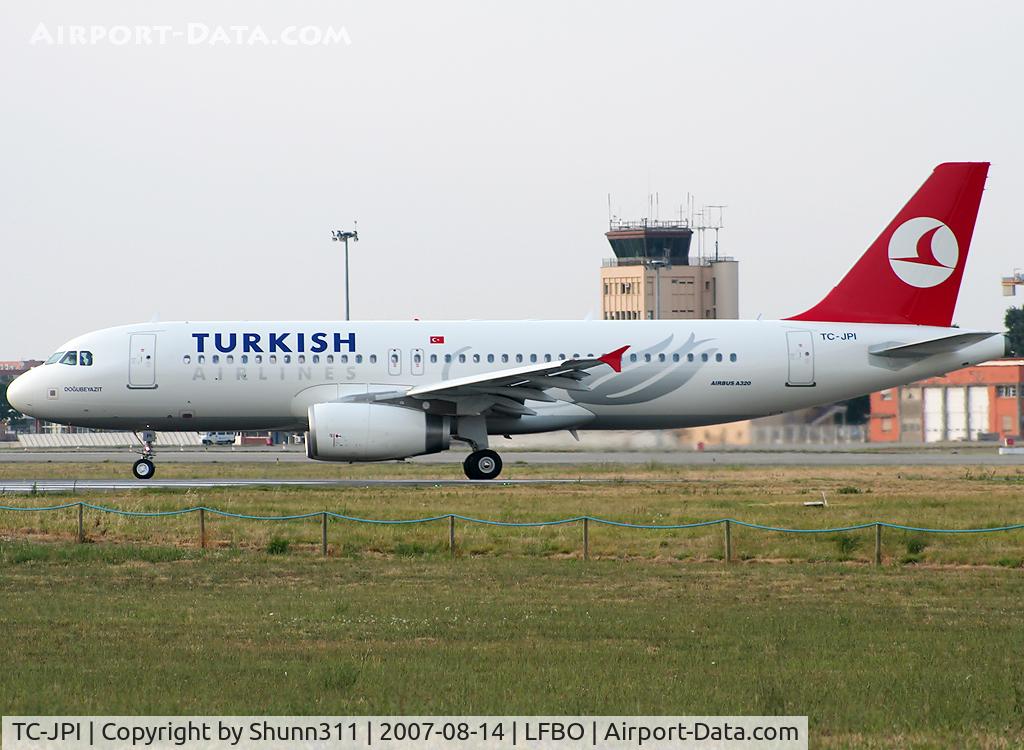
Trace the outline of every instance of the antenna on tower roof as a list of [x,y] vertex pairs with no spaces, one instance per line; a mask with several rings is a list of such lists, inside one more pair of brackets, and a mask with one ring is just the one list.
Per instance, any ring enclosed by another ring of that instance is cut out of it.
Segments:
[[709,228],[713,229],[715,233],[715,261],[719,261],[719,231],[724,225],[723,219],[724,217],[724,209],[728,205],[711,205],[705,207],[705,211],[710,212],[711,209],[717,209],[718,211],[717,221],[710,224]]

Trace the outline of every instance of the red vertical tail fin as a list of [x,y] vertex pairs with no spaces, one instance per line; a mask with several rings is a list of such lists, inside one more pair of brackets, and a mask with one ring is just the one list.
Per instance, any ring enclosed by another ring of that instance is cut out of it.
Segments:
[[818,304],[790,320],[837,322],[912,324],[947,327],[951,323],[979,207],[989,163],[945,163],[938,167],[835,288]]

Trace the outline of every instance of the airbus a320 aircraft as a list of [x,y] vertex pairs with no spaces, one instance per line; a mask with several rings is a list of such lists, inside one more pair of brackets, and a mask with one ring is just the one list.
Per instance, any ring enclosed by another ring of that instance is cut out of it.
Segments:
[[[781,320],[446,322],[186,322],[138,324],[100,330],[69,340],[42,365],[17,378],[8,389],[9,403],[24,414],[63,424],[141,432],[160,430],[304,430],[309,459],[352,462],[399,459],[446,450],[454,439],[473,448],[463,465],[469,479],[494,479],[502,469],[501,458],[489,447],[491,436],[566,430],[683,428],[758,417],[848,398],[935,375],[1005,355],[1002,334],[953,328],[951,323],[989,164],[949,163],[939,166],[836,287],[809,311]],[[154,476],[152,442],[145,439],[133,472],[140,480]]]

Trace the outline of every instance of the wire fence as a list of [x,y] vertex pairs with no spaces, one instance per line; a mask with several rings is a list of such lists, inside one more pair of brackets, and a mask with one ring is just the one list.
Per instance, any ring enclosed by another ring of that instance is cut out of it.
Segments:
[[981,534],[1024,530],[1024,523],[980,528],[958,529],[922,527],[876,521],[836,527],[803,529],[771,526],[728,518],[677,524],[639,524],[583,515],[548,521],[497,521],[452,513],[409,519],[371,519],[328,511],[318,511],[288,515],[259,515],[235,513],[205,506],[196,506],[166,511],[130,511],[79,501],[47,506],[16,506],[0,505],[0,511],[27,512],[52,512],[77,508],[77,542],[86,542],[84,515],[86,509],[125,517],[160,518],[197,514],[200,547],[206,548],[206,515],[243,520],[278,522],[319,518],[321,525],[321,554],[328,556],[328,520],[388,527],[447,522],[449,551],[453,558],[456,554],[456,522],[497,527],[522,528],[550,527],[577,524],[582,525],[582,548],[584,560],[590,557],[590,526],[594,524],[603,526],[651,531],[682,530],[721,526],[724,532],[724,558],[727,563],[735,560],[732,527],[775,533],[808,535],[841,533],[874,529],[874,565],[880,565],[882,560],[882,529],[929,534]]

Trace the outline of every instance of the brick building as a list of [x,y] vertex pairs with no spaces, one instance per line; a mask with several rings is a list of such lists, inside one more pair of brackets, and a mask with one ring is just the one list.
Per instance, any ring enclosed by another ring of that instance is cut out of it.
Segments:
[[39,360],[14,360],[12,361],[0,361],[0,383],[10,383],[17,377],[32,368],[44,363]]
[[932,442],[1015,438],[1021,436],[1021,395],[1024,382],[1024,359],[1001,359],[965,368],[940,377],[931,378],[871,394],[869,442],[927,443]]

